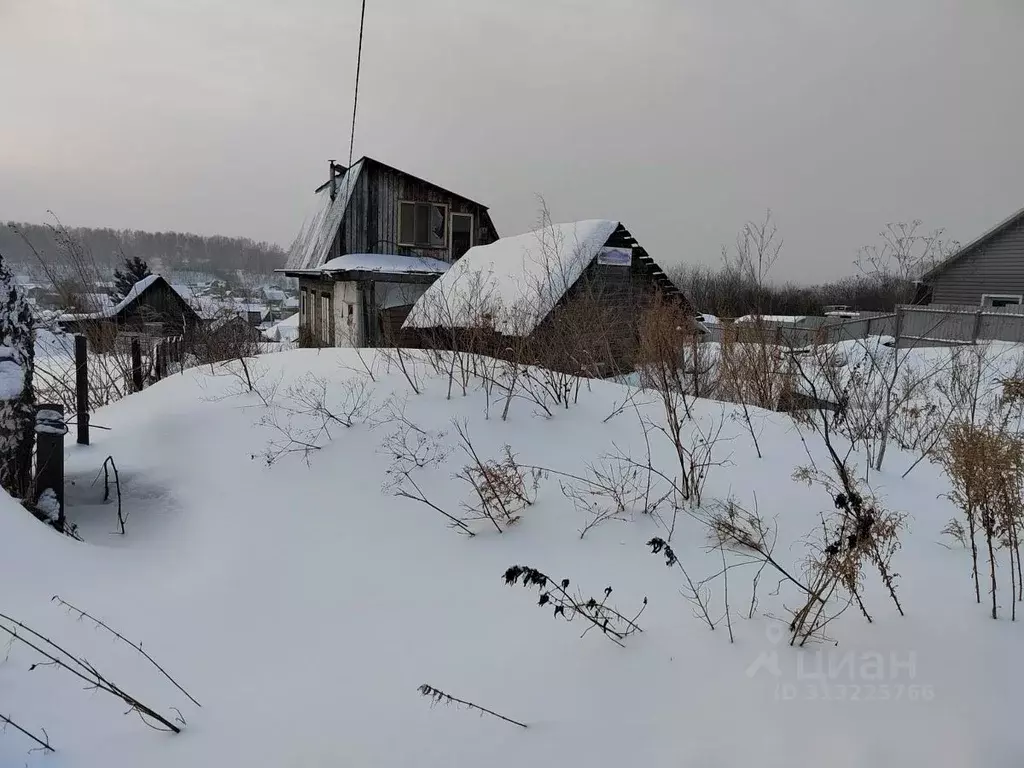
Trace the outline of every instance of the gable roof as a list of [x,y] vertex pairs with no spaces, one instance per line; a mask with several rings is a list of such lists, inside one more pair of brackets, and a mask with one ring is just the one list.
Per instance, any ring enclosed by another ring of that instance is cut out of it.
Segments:
[[337,180],[335,200],[331,200],[329,185],[322,187],[314,196],[314,202],[290,251],[286,264],[286,269],[309,269],[324,263],[335,237],[363,168],[363,161],[359,160]]
[[433,187],[451,196],[478,206],[487,211],[487,206],[422,178],[380,161],[364,156],[340,175],[335,177],[336,195],[334,200],[330,200],[330,180],[318,187],[314,194],[314,201],[300,231],[299,235],[289,252],[286,264],[287,270],[312,269],[324,263],[345,213],[360,176],[371,164],[400,173],[416,181]]
[[110,305],[90,313],[62,315],[61,320],[81,320],[110,319],[115,317],[137,300],[148,290],[159,281],[165,285],[173,291],[169,284],[159,275],[149,275],[134,284],[128,294],[116,304],[110,303]]
[[587,220],[565,224],[549,225],[528,233],[472,248],[427,289],[414,306],[404,324],[403,328],[470,327],[479,325],[484,314],[489,314],[496,330],[506,335],[527,336],[548,315],[576,282],[619,226],[619,222],[608,220]]
[[923,274],[917,281],[924,282],[944,271],[956,262],[977,248],[987,243],[992,239],[1016,224],[1024,221],[1024,207],[992,228],[962,247],[956,252]]

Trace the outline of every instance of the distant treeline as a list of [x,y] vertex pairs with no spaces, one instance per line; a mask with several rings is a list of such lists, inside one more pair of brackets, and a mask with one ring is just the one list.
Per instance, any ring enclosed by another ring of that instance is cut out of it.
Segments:
[[[65,231],[89,254],[98,268],[112,270],[127,258],[138,257],[147,262],[153,271],[194,271],[221,274],[237,270],[260,274],[268,274],[284,265],[287,253],[278,245],[246,238],[211,236],[174,232],[151,232],[105,228],[69,227]],[[60,260],[62,251],[59,233],[47,225],[12,222],[0,224],[0,253],[16,270],[20,267],[34,271],[39,265],[34,249],[45,259]]]
[[916,287],[911,281],[889,274],[876,274],[850,277],[817,285],[804,285],[767,283],[760,285],[727,268],[713,269],[702,265],[669,269],[669,276],[695,304],[698,311],[721,317],[737,317],[757,312],[768,315],[820,315],[827,306],[842,305],[861,311],[892,311],[896,305],[914,303]]

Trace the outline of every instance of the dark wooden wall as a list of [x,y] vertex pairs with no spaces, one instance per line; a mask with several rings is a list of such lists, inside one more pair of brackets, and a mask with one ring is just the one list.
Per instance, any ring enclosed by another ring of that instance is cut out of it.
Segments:
[[[639,322],[643,312],[658,293],[667,299],[679,302],[692,314],[692,309],[686,299],[626,229],[621,224],[604,245],[612,247],[633,249],[633,258],[630,266],[599,264],[594,260],[555,308],[533,333],[537,337],[565,335],[566,327],[585,325],[590,339],[582,338],[576,351],[591,359],[595,375],[608,376],[634,370],[634,355],[638,341]],[[549,367],[561,367],[572,364],[567,361],[552,360]]]
[[[424,256],[447,261],[450,255],[450,245],[440,248],[399,248],[399,201],[440,203],[448,206],[448,213],[470,213],[474,215],[474,245],[488,244],[498,239],[497,232],[485,207],[461,197],[427,182],[366,158],[331,251],[330,259],[349,253],[399,253]],[[447,224],[450,242],[450,218]]]
[[116,324],[121,328],[140,330],[148,323],[161,323],[165,328],[165,335],[175,335],[185,333],[199,324],[199,319],[190,305],[163,280],[157,280],[136,299],[123,309],[116,317]]
[[[322,323],[326,321],[329,325],[329,336],[331,344],[335,343],[335,282],[304,277],[299,279],[300,298],[302,290],[306,290],[306,312],[304,316],[300,316],[299,337],[299,347],[321,347],[325,345],[322,334]],[[321,299],[324,294],[330,298],[330,315],[323,319],[321,311],[322,306]]]

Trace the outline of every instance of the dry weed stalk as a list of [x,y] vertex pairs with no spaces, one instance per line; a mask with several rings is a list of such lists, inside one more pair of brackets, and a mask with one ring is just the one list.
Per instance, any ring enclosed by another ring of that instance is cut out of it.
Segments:
[[31,665],[30,670],[40,667],[53,667],[64,670],[85,683],[87,690],[99,690],[121,700],[129,706],[128,712],[137,713],[146,725],[155,729],[179,733],[184,722],[180,715],[173,722],[130,694],[113,682],[88,661],[73,654],[23,623],[5,614],[0,613],[0,630],[9,636],[13,642],[20,643],[36,652],[46,660]]
[[539,594],[538,606],[553,606],[553,617],[562,617],[568,622],[579,616],[591,624],[583,633],[581,637],[593,628],[597,628],[606,637],[617,645],[624,647],[624,639],[633,633],[642,631],[636,621],[646,608],[647,598],[643,599],[642,606],[631,620],[606,603],[613,590],[611,586],[604,588],[602,600],[598,601],[595,597],[585,598],[578,592],[574,595],[569,592],[570,582],[567,578],[557,582],[537,569],[527,566],[515,565],[508,568],[503,575],[504,582],[510,586],[521,583],[526,588],[537,587]]
[[1011,583],[1011,618],[1016,619],[1016,602],[1024,598],[1024,580],[1021,575],[1020,541],[1024,520],[1024,439],[1006,429],[1006,423],[989,419],[984,423],[957,422],[948,427],[940,458],[953,487],[948,496],[963,512],[968,527],[964,533],[962,525],[955,529],[970,544],[976,601],[981,602],[977,537],[980,530],[987,550],[989,569],[989,587],[992,619],[998,618],[996,550],[1002,548],[1008,552]]
[[451,705],[463,706],[494,717],[509,723],[527,729],[527,725],[519,721],[509,718],[494,711],[481,706],[469,701],[457,698],[439,689],[428,684],[423,684],[416,689],[421,695],[430,699],[432,705],[440,703]]
[[35,742],[38,746],[29,750],[30,755],[34,751],[55,752],[54,748],[49,744],[49,737],[45,728],[39,728],[43,736],[41,737],[37,736],[21,726],[7,715],[0,714],[0,720],[4,725],[4,730],[8,726],[12,727],[16,730]]
[[197,707],[201,707],[200,703],[190,694],[149,654],[142,648],[141,644],[134,643],[104,622],[85,611],[62,599],[58,595],[54,595],[50,601],[58,603],[72,613],[78,615],[79,620],[87,619],[95,624],[96,628],[101,628],[136,651],[142,656]]

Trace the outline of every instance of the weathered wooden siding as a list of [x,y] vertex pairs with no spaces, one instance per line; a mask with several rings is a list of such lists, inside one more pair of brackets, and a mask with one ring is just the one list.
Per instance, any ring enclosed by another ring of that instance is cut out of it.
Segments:
[[[333,281],[310,278],[301,278],[299,282],[300,293],[306,290],[306,313],[300,317],[299,334],[299,347],[321,347],[326,345],[323,339],[324,323],[327,323],[328,338],[332,340],[336,339],[335,297],[335,285]],[[324,295],[330,298],[330,312],[324,317],[322,302]]]
[[[441,188],[384,165],[366,159],[331,251],[330,258],[350,253],[398,253],[419,255],[450,261],[451,213],[469,213],[474,215],[474,245],[489,244],[499,238],[486,208]],[[438,203],[448,206],[448,243],[442,248],[411,248],[399,246],[399,218],[398,206],[400,201]]]
[[980,306],[983,294],[1024,295],[1024,216],[1017,222],[956,260],[934,277],[932,303]]
[[692,313],[689,303],[627,230],[621,224],[604,245],[611,247],[632,248],[633,258],[630,266],[598,264],[595,258],[552,313],[543,321],[533,335],[540,337],[557,332],[558,323],[579,323],[585,319],[591,343],[584,345],[595,375],[608,376],[633,370],[633,360],[638,341],[639,318],[657,293],[682,303]]
[[122,327],[140,327],[148,323],[162,323],[170,333],[180,333],[197,324],[198,320],[194,311],[182,297],[165,282],[158,281],[139,296],[137,300],[128,305],[117,317],[117,326]]

